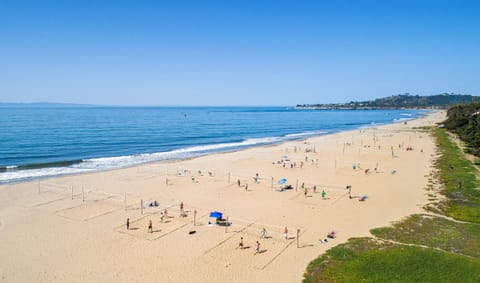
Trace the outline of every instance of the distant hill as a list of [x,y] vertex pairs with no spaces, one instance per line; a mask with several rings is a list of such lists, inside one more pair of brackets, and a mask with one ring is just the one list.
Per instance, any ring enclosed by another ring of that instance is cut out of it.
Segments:
[[52,108],[77,107],[99,107],[96,105],[83,104],[65,103],[60,103],[40,102],[36,102],[32,103],[0,103],[0,108],[48,108]]
[[477,100],[477,96],[457,94],[450,94],[446,93],[442,94],[427,96],[412,95],[408,94],[401,94],[377,99],[369,101],[353,101],[346,103],[322,104],[298,104],[295,108],[302,109],[387,109],[410,108],[433,108],[442,109],[447,108],[453,105],[469,103]]

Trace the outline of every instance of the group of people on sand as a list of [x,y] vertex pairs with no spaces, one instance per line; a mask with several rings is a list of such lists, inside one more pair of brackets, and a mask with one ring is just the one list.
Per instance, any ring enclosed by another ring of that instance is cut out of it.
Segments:
[[327,234],[326,238],[322,239],[320,239],[320,241],[323,245],[323,243],[327,243],[328,241],[328,239],[332,239],[336,238],[336,233],[337,235],[336,231],[332,231],[328,233]]
[[[308,188],[304,186],[304,184],[303,182],[301,188],[305,189],[304,190],[304,195],[306,199],[308,196]],[[322,199],[325,199],[326,195],[325,189],[324,191],[323,189],[321,193]],[[317,189],[316,185],[314,185],[313,188],[314,193],[316,193],[316,189]]]
[[[165,219],[169,217],[167,208],[165,208],[161,213],[160,222],[164,222]],[[182,201],[180,204],[180,217],[186,217],[186,214],[184,210],[184,204]],[[151,219],[148,221],[148,225],[147,232],[149,233],[153,233],[153,223]],[[126,229],[129,230],[130,230],[130,218],[127,218],[126,221]],[[156,201],[152,202],[156,204],[157,205],[149,205],[152,206],[158,206],[158,202]]]
[[[240,237],[240,241],[237,247],[237,249],[243,249],[247,248],[244,243],[244,238],[242,237]],[[261,245],[259,241],[257,240],[255,244],[256,247],[254,255],[261,253],[260,247]],[[260,238],[262,239],[266,239],[267,237],[267,232],[265,228],[262,228],[262,229],[260,233]],[[288,229],[289,228],[285,227],[283,233],[284,231],[284,237],[287,241],[289,239],[288,234]]]
[[[257,239],[255,246],[256,244],[256,247],[254,255],[259,254],[261,252],[260,249],[260,243]],[[247,248],[244,246],[243,237],[241,237],[240,240],[239,244],[237,248],[243,249]]]

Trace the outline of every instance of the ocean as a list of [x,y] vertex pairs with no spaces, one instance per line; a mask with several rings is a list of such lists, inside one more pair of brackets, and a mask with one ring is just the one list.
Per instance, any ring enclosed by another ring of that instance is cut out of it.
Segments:
[[184,159],[211,153],[231,151],[254,146],[280,143],[285,141],[305,138],[363,127],[413,119],[429,112],[423,110],[298,110],[291,107],[1,107],[0,112],[0,184],[53,176],[98,171],[130,166],[137,164],[156,161]]

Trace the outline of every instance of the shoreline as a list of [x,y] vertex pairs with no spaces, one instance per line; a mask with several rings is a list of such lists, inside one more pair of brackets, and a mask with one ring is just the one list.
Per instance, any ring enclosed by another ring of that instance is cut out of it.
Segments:
[[[4,244],[5,257],[0,260],[0,275],[7,281],[28,281],[35,278],[41,281],[99,281],[226,282],[285,282],[300,281],[309,262],[333,246],[344,242],[350,237],[368,235],[371,228],[383,226],[422,209],[428,198],[425,188],[435,148],[432,138],[412,127],[439,122],[444,112],[436,112],[404,124],[400,122],[366,129],[357,129],[300,140],[271,145],[258,146],[233,152],[217,153],[169,163],[157,162],[119,169],[49,178],[40,182],[42,192],[38,194],[36,181],[0,185],[0,241]],[[233,223],[231,227],[207,226],[209,211],[220,210]],[[277,181],[284,177],[294,189],[280,192]],[[337,231],[337,237],[324,244],[319,241],[331,230]],[[171,216],[166,223],[160,221],[160,212],[167,207]],[[235,248],[241,235],[250,249],[240,250]],[[178,204],[184,202],[188,217],[180,218]],[[161,207],[139,207],[141,199],[145,205],[156,199]],[[261,241],[263,253],[254,255],[255,240]],[[155,233],[148,233],[146,224],[149,219],[153,220]],[[136,230],[126,230],[124,224],[127,216]],[[262,226],[272,238],[264,239],[259,237]],[[344,185],[352,185],[353,200],[349,198]],[[283,227],[289,227],[289,240],[283,238]],[[197,225],[193,224],[193,210],[198,210]],[[255,173],[260,173],[260,182],[253,182]],[[359,202],[357,197],[368,195],[366,202]],[[362,169],[352,170],[352,163],[358,164]],[[395,146],[395,158],[390,153],[390,146]],[[301,186],[303,182],[308,192],[305,197]],[[290,161],[277,162],[286,155]],[[296,229],[300,229],[297,249]],[[414,151],[406,150],[410,142]],[[326,191],[326,197],[321,196],[322,189]],[[377,162],[378,172],[372,170]],[[82,190],[86,198],[82,202]],[[243,186],[236,185],[238,179]]]
[[[147,161],[134,164],[116,167],[100,169],[94,169],[90,171],[67,173],[62,173],[37,177],[25,177],[12,180],[0,181],[0,185],[19,184],[19,183],[40,181],[52,178],[71,176],[118,170],[151,164],[160,163],[179,162],[211,155],[236,152],[256,148],[275,146],[280,146],[286,143],[300,141],[307,139],[317,138],[322,136],[339,134],[345,132],[356,131],[360,129],[366,129],[407,122],[423,118],[436,112],[440,112],[443,110],[421,109],[416,110],[429,110],[428,113],[419,114],[419,117],[413,118],[400,118],[388,123],[373,124],[362,125],[349,129],[333,131],[315,130],[315,132],[326,132],[321,134],[317,134],[300,138],[296,138],[288,139],[277,142],[248,146],[240,146],[240,148],[228,149],[203,153],[193,156],[168,159]],[[75,162],[75,164],[79,164],[83,163],[87,160],[116,158],[157,154],[162,154],[169,153],[176,150],[181,150],[181,148],[169,151],[161,152],[153,152],[136,154],[119,156],[101,157],[51,162],[52,164],[61,163],[68,163]],[[50,168],[53,169],[70,168],[69,166],[61,167],[50,166],[34,168],[20,169],[15,169],[20,167],[41,165],[47,163],[38,163],[34,164],[29,164],[14,166],[10,166],[0,167],[0,173],[15,172],[19,172],[31,170],[38,170]],[[298,133],[298,135],[306,134],[307,132],[303,133]],[[267,138],[278,138],[276,137],[264,137]],[[189,147],[182,149],[188,149]]]

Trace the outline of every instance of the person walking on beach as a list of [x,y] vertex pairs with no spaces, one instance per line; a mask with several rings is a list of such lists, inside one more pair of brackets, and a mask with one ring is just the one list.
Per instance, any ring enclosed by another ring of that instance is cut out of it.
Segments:
[[349,198],[352,199],[351,192],[351,185],[347,185],[346,188],[348,190]]
[[261,232],[261,238],[266,238],[266,236],[267,232],[265,228],[263,228]]
[[237,184],[239,188],[241,185],[240,179],[237,179]]
[[326,194],[325,190],[322,190],[322,194],[321,192],[322,199],[325,199]]
[[148,232],[151,233],[153,232],[153,225],[152,220],[149,220],[148,225]]
[[313,188],[314,193],[316,193],[316,185],[314,185]]
[[184,204],[182,201],[180,204],[180,209],[182,212],[184,208]]
[[288,229],[286,226],[284,229],[284,236],[287,241],[288,239]]
[[126,223],[126,229],[129,230],[130,222],[129,218],[127,218]]
[[243,237],[241,237],[240,240],[239,244],[237,248],[243,249],[244,248]]
[[260,252],[260,245],[259,241],[256,241],[256,250],[254,255],[261,253]]
[[307,188],[304,188],[304,194],[305,198],[307,198],[308,190]]
[[245,191],[248,191],[248,184],[245,184]]

